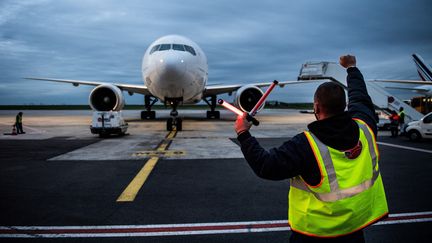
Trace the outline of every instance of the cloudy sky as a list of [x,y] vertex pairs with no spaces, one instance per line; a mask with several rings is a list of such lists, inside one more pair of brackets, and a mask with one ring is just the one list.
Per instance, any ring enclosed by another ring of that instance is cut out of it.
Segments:
[[[22,80],[22,77],[31,76],[73,79],[111,81],[138,84],[142,84],[140,69],[143,54],[150,43],[159,37],[169,34],[178,34],[186,36],[198,43],[207,55],[209,64],[209,81],[215,83],[244,83],[277,80],[295,80],[304,61],[337,61],[339,54],[352,53],[358,56],[358,65],[367,79],[418,79],[411,57],[411,53],[420,53],[427,63],[432,64],[432,2],[428,0],[340,0],[324,1],[320,0],[274,1],[251,0],[247,1],[229,0],[202,1],[196,0],[121,1],[63,0],[0,0],[0,104],[86,104],[91,88],[82,86],[75,88],[71,85],[37,81]],[[314,85],[285,88],[274,94],[278,99],[293,102],[311,102]],[[142,103],[143,95],[126,96],[127,103]]]

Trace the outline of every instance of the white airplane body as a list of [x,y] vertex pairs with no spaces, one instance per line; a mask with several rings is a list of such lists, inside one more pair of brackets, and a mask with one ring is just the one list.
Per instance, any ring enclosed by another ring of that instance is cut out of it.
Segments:
[[208,68],[207,59],[204,53],[198,45],[192,41],[182,36],[171,35],[160,38],[151,44],[145,53],[142,64],[142,76],[145,84],[152,95],[163,101],[173,99],[181,99],[183,103],[197,103],[202,99],[208,78]]
[[[92,109],[96,111],[118,111],[122,109],[125,103],[122,91],[126,91],[131,95],[135,93],[143,94],[145,98],[145,105],[146,111],[141,112],[141,119],[155,119],[155,111],[150,110],[156,101],[160,100],[172,108],[171,117],[167,122],[167,130],[177,129],[182,131],[182,120],[178,117],[177,106],[183,104],[197,103],[203,99],[209,105],[210,109],[207,113],[207,118],[219,118],[219,111],[216,111],[216,96],[220,94],[236,92],[235,104],[244,111],[250,111],[255,105],[264,92],[259,88],[269,86],[272,82],[257,83],[245,85],[241,84],[225,85],[207,85],[208,77],[208,65],[206,55],[196,43],[185,37],[177,35],[168,35],[158,39],[149,46],[145,52],[142,63],[142,77],[145,85],[138,85],[95,81],[43,78],[28,78],[26,79],[71,83],[75,86],[82,85],[97,86],[90,92],[89,103]],[[286,81],[278,83],[282,87],[287,84],[293,84],[304,83],[300,81]]]

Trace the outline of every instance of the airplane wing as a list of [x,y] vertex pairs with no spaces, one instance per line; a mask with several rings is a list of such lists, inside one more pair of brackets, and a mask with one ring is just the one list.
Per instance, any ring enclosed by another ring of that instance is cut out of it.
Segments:
[[[235,91],[247,84],[236,84],[232,85],[228,84],[224,85],[218,85],[220,84],[216,85],[210,85],[206,86],[204,93],[204,96],[216,95],[226,93],[230,93]],[[279,87],[284,87],[285,85],[298,84],[306,83],[310,83],[312,81],[283,81],[278,83]],[[274,82],[265,82],[261,83],[253,83],[249,84],[258,87],[264,87],[269,86]],[[325,80],[321,80],[319,81],[323,81]]]
[[377,82],[382,82],[395,83],[406,84],[423,85],[432,85],[432,83],[431,81],[415,80],[386,80],[376,79],[374,80],[370,80],[368,81]]
[[400,87],[393,87],[387,86],[384,88],[392,89],[407,90],[421,92],[428,92],[429,90],[430,89],[416,88]]
[[92,81],[76,80],[62,79],[40,78],[32,77],[28,77],[24,79],[47,81],[65,83],[70,83],[75,86],[84,85],[97,86],[105,84],[110,84],[116,86],[120,89],[131,93],[137,93],[145,95],[151,95],[146,86],[144,85],[123,84],[117,83],[113,83],[98,81]]
[[[60,79],[44,78],[32,77],[28,77],[24,79],[34,80],[47,81],[65,83],[70,83],[75,86],[83,85],[96,86],[106,84],[110,84],[116,86],[122,90],[133,93],[137,93],[145,95],[151,95],[148,89],[145,85],[139,85],[127,84],[113,83],[98,81],[88,81],[80,80]],[[236,84],[232,85],[228,84],[225,85],[221,84],[205,86],[204,96],[216,95],[226,93],[230,93],[235,91],[246,84]],[[283,81],[278,84],[280,87],[284,87],[286,85],[307,83],[316,82],[320,82],[325,81],[325,78],[317,80],[299,81]],[[252,83],[250,84],[261,88],[262,87],[270,86],[273,82],[263,82],[261,83]]]

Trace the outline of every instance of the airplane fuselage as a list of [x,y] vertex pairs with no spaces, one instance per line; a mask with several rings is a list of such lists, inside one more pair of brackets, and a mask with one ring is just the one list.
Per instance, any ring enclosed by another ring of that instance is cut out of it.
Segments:
[[145,52],[142,63],[142,76],[145,84],[152,95],[164,102],[168,102],[174,100],[184,103],[197,103],[202,99],[203,94],[208,78],[208,68],[207,59],[204,53],[196,43],[184,37],[176,35],[168,35],[160,38],[153,42]]

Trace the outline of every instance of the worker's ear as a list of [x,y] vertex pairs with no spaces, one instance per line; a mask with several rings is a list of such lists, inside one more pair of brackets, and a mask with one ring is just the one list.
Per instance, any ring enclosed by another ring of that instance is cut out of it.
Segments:
[[314,114],[316,118],[316,120],[320,120],[319,119],[320,110],[319,105],[317,101],[314,101],[313,105],[314,113]]

